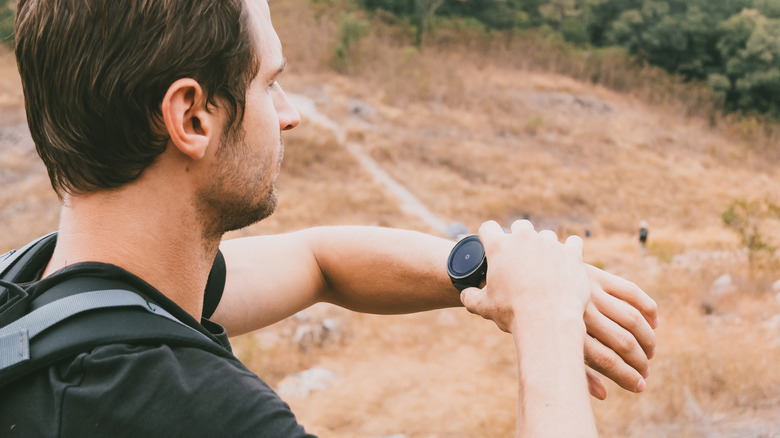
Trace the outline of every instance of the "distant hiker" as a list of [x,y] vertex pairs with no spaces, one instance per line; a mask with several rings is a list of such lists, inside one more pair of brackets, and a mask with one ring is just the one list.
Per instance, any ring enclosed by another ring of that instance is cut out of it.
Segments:
[[646,249],[648,234],[648,224],[646,220],[641,220],[639,226],[639,240],[642,247],[643,254],[646,253]]

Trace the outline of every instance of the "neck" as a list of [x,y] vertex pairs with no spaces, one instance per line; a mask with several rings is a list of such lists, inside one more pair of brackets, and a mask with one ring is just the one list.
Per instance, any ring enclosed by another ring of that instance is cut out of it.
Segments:
[[99,191],[67,198],[63,208],[57,243],[52,258],[44,273],[44,277],[70,264],[89,261],[109,263],[121,267],[146,281],[198,320],[201,316],[204,289],[219,243],[219,236],[207,236],[192,201],[183,198],[181,191],[169,188],[170,196],[166,196],[165,188],[158,189],[153,196],[143,196],[132,185],[128,188]]

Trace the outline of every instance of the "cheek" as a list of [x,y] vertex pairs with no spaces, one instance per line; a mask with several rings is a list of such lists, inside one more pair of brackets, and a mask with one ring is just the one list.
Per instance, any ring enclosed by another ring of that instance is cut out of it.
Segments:
[[262,141],[272,136],[276,126],[278,125],[278,119],[272,97],[269,93],[262,91],[258,92],[248,93],[246,106],[245,121],[248,125],[247,130],[255,133],[256,136],[262,136],[256,140]]

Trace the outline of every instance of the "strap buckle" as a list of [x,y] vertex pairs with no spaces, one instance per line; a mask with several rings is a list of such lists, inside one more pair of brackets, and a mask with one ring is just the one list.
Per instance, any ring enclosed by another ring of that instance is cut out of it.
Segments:
[[26,290],[14,283],[3,280],[0,280],[0,284],[7,292],[0,291],[0,327],[4,327],[22,316],[26,313],[31,300],[29,295]]

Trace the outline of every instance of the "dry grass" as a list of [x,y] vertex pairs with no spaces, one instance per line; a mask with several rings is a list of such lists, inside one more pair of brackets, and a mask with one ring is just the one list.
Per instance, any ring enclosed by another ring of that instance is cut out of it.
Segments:
[[25,122],[23,106],[24,102],[20,79],[17,71],[13,51],[3,44],[0,44],[0,117],[0,126],[9,126]]
[[[336,75],[327,68],[337,34],[337,17],[326,7],[307,7],[303,0],[272,2],[272,12],[291,65],[282,82],[289,91],[306,94],[391,174],[441,217],[475,227],[488,217],[505,223],[528,214],[538,227],[558,229],[562,234],[592,232],[586,243],[586,260],[635,281],[658,301],[662,319],[647,392],[637,396],[610,386],[608,401],[593,403],[602,436],[768,436],[780,427],[776,415],[780,406],[780,324],[772,322],[780,307],[767,285],[780,275],[776,265],[767,264],[758,275],[749,272],[735,236],[721,226],[720,215],[733,198],[766,198],[777,202],[778,162],[773,158],[744,145],[745,132],[754,136],[759,129],[745,121],[740,132],[725,132],[737,125],[712,126],[707,115],[697,116],[684,106],[637,92],[617,92],[621,74],[602,65],[588,67],[520,39],[502,47],[476,38],[463,48],[463,35],[443,35],[422,53],[404,47],[404,39],[375,19],[371,33],[355,47],[349,76]],[[340,373],[337,383],[304,399],[289,399],[303,424],[324,437],[378,437],[402,432],[408,437],[508,437],[513,430],[516,405],[514,355],[510,339],[490,324],[459,309],[395,317],[359,315],[322,305],[313,311],[316,316],[339,318],[344,331],[337,341],[301,348],[291,340],[303,322],[294,318],[233,341],[238,353],[249,367],[274,386],[285,376],[319,364]],[[401,211],[396,200],[382,191],[328,130],[308,124],[304,113],[304,125],[286,136],[286,157],[278,184],[281,204],[273,217],[234,235],[282,232],[322,224],[369,224],[426,230],[425,224]],[[0,149],[1,217],[0,250],[20,244],[55,227],[58,205],[29,144]],[[725,273],[733,275],[738,292],[720,301],[714,313],[706,315],[701,304],[714,279]],[[2,108],[2,116],[20,117],[18,79],[6,63],[0,70],[0,96],[15,96],[16,104]],[[648,256],[642,256],[635,232],[640,218],[650,221]],[[610,88],[575,80],[594,71],[609,78]],[[354,98],[368,104],[374,112],[355,114],[350,109]],[[557,73],[539,72],[544,64]]]
[[[384,42],[381,30],[363,40],[373,53],[359,60],[347,78],[320,71],[317,76],[298,75],[294,89],[325,94],[323,109],[341,125],[358,130],[364,148],[394,176],[441,216],[467,224],[472,229],[488,216],[507,222],[527,214],[541,226],[580,233],[589,228],[595,236],[586,243],[588,260],[636,281],[659,301],[663,318],[658,334],[659,352],[653,362],[649,391],[639,396],[612,387],[607,402],[593,404],[603,436],[707,436],[716,431],[731,431],[736,436],[757,436],[778,426],[772,414],[779,406],[780,373],[776,372],[780,331],[767,322],[780,311],[764,280],[750,279],[735,236],[721,226],[720,215],[732,198],[776,198],[777,171],[771,160],[713,127],[708,117],[698,118],[688,107],[647,98],[647,92],[622,93],[548,73],[536,73],[533,65],[521,68],[471,52],[428,48],[422,53]],[[508,436],[513,428],[515,401],[511,346],[489,325],[454,310],[407,317],[352,316],[353,337],[344,345],[323,349],[316,363],[342,373],[338,386],[291,403],[305,423],[324,436],[380,436],[401,432],[410,437],[443,436]],[[713,280],[723,273],[732,273],[740,290],[713,315],[705,315],[701,303]],[[649,256],[643,258],[634,233],[640,218],[651,221]],[[376,111],[371,114],[349,115],[346,99],[367,101]],[[457,322],[442,330],[442,320]],[[768,279],[778,271],[766,271]]]

